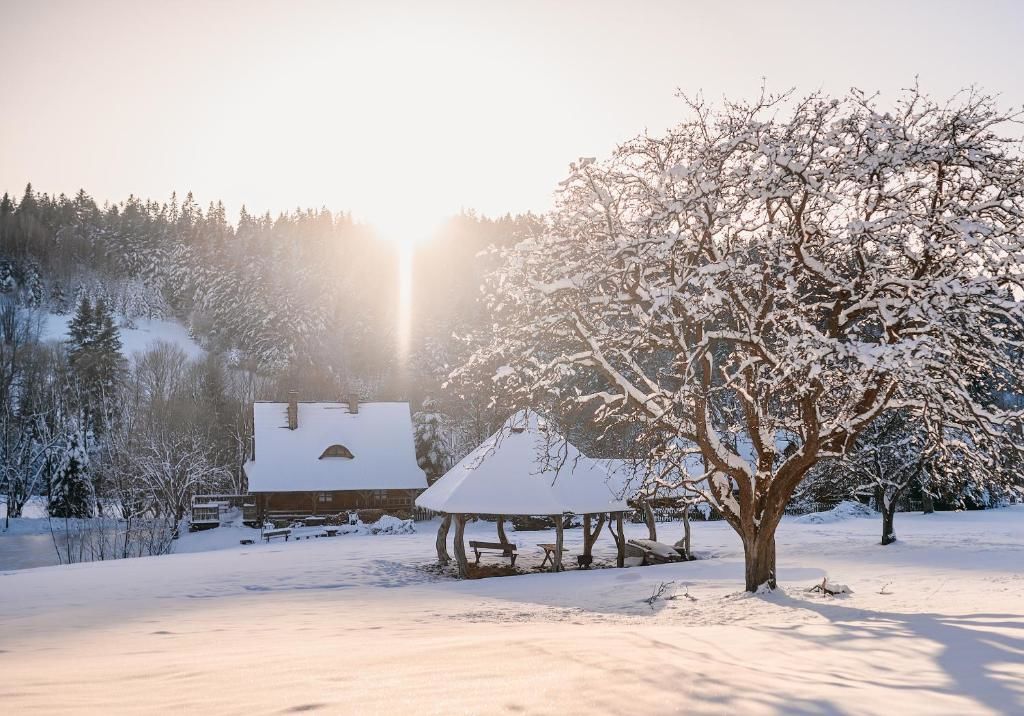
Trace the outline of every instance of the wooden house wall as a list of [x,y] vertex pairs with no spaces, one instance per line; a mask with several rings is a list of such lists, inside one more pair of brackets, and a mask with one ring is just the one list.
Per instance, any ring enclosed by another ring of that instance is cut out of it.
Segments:
[[348,491],[314,492],[288,492],[256,493],[256,500],[260,515],[286,512],[298,515],[334,514],[357,509],[390,509],[411,511],[414,507],[414,500],[421,490],[352,490]]

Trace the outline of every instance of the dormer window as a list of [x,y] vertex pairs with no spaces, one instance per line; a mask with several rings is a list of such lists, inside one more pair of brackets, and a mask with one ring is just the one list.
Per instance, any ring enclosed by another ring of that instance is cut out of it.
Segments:
[[322,454],[319,459],[332,458],[354,459],[354,456],[350,450],[344,446],[339,444],[335,444],[327,448]]

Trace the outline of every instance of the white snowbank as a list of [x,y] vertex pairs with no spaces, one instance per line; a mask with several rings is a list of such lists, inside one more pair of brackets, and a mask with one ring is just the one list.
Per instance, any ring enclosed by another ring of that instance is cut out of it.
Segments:
[[868,506],[856,501],[843,501],[830,510],[822,512],[808,514],[797,517],[792,521],[802,524],[829,524],[851,519],[862,518],[878,518],[878,514]]

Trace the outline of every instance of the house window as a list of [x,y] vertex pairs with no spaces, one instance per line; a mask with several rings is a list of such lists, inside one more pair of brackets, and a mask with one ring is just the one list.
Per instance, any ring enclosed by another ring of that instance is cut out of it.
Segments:
[[333,501],[333,497],[331,493],[323,492],[319,492],[317,498],[319,503],[325,503]]
[[337,458],[352,459],[354,456],[350,450],[344,446],[339,444],[335,444],[327,448],[322,454],[319,459],[332,458]]

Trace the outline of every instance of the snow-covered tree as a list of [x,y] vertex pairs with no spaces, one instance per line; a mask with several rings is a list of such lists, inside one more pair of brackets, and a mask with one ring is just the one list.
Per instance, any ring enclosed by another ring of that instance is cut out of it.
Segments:
[[496,333],[454,376],[524,402],[570,405],[598,401],[598,424],[636,423],[656,448],[650,459],[680,463],[697,454],[707,468],[705,493],[743,540],[748,591],[776,584],[775,531],[791,495],[816,462],[845,454],[872,420],[889,410],[927,405],[939,424],[983,448],[1008,437],[1021,412],[997,407],[991,393],[1021,383],[1022,265],[1024,258],[1024,166],[1019,143],[1000,134],[1011,120],[990,97],[971,90],[939,104],[915,88],[905,91],[890,110],[856,90],[847,96],[771,97],[714,107],[690,100],[691,117],[662,136],[642,136],[621,146],[608,161],[581,160],[573,166],[546,232],[503,252],[503,265],[487,285]]
[[94,514],[96,505],[95,494],[89,472],[89,453],[86,447],[86,438],[83,430],[78,425],[73,425],[68,428],[64,443],[59,447],[58,462],[49,486],[48,514],[52,517],[74,518],[87,518]]
[[452,454],[444,417],[438,409],[436,401],[428,397],[423,402],[422,409],[413,415],[414,439],[418,465],[426,474],[428,483],[432,484],[447,472],[452,464]]
[[58,366],[64,357],[38,344],[38,319],[12,299],[0,300],[0,493],[6,504],[7,517],[20,517],[24,506],[31,497],[42,493],[45,485],[47,468],[52,460],[52,453],[62,439],[57,418],[62,392],[57,378]]
[[155,514],[173,521],[175,526],[181,522],[190,503],[193,494],[203,485],[218,482],[228,478],[224,468],[211,463],[208,456],[204,436],[188,431],[176,434],[154,432],[144,437],[133,460],[135,470]]
[[935,434],[906,410],[893,410],[885,413],[870,424],[858,437],[843,457],[821,463],[821,474],[818,478],[845,485],[841,490],[851,496],[872,498],[882,517],[881,545],[888,545],[896,540],[894,521],[898,503],[913,486],[928,483],[931,472],[944,468],[948,471],[965,471],[970,463],[980,468],[985,464],[983,460],[974,460],[975,452],[967,449],[952,435],[944,435],[939,443],[930,439]]
[[81,392],[83,413],[87,430],[96,434],[102,433],[110,419],[111,404],[124,369],[125,359],[121,353],[122,345],[108,305],[102,298],[91,304],[89,297],[82,295],[76,314],[69,325],[68,358]]

